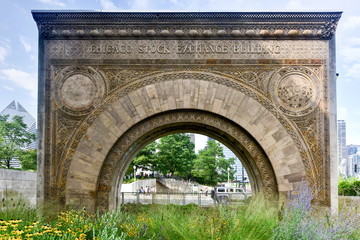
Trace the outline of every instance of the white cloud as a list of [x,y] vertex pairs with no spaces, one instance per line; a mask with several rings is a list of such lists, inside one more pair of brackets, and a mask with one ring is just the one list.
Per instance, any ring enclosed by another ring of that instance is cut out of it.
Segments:
[[61,7],[65,7],[66,5],[65,3],[59,0],[36,0],[38,1],[45,4],[57,6]]
[[346,107],[338,107],[337,110],[337,119],[340,120],[346,120],[348,115],[348,111]]
[[24,89],[29,90],[29,93],[33,99],[37,99],[37,75],[35,74],[28,73],[23,71],[12,68],[8,69],[4,69],[0,71],[0,73],[4,79],[9,81]]
[[360,37],[351,37],[348,39],[348,43],[354,46],[360,46]]
[[100,3],[103,9],[106,10],[118,10],[118,6],[117,8],[114,3],[110,0],[100,0]]
[[360,61],[360,57],[359,59],[360,53],[360,47],[358,47],[347,45],[340,45],[338,51],[343,60],[347,63],[358,62]]
[[4,89],[11,91],[15,91],[15,89],[11,87],[7,86],[3,86]]
[[198,151],[204,149],[206,145],[208,138],[209,137],[201,134],[195,134],[195,152],[198,153]]
[[352,77],[358,79],[360,75],[360,63],[355,63],[357,64],[353,64],[347,71],[345,75],[348,77]]
[[30,43],[28,41],[25,37],[21,35],[20,38],[20,40],[24,47],[26,51],[26,52],[30,52],[32,48],[31,47]]
[[135,0],[131,1],[131,3],[132,7],[130,7],[134,10],[141,10],[154,9],[156,7],[153,1],[145,0]]
[[360,16],[351,16],[345,19],[343,25],[342,23],[342,28],[346,29],[346,30],[350,29],[354,29],[360,26]]
[[8,52],[6,48],[2,46],[0,46],[0,62],[3,62],[4,61],[6,56],[7,56]]
[[6,39],[2,39],[1,41],[0,39],[0,62],[3,62],[8,54],[9,54],[10,50],[10,41]]
[[300,1],[296,0],[290,0],[285,7],[286,10],[291,11],[299,11],[299,10],[304,8]]

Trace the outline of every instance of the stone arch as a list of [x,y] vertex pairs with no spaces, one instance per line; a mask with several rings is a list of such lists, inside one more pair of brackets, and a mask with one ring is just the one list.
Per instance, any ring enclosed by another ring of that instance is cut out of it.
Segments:
[[253,192],[256,194],[260,192],[264,193],[267,199],[275,200],[278,196],[277,180],[276,180],[272,166],[268,158],[261,148],[251,136],[243,129],[231,121],[213,113],[203,111],[187,109],[176,111],[169,111],[152,116],[136,124],[119,138],[110,151],[104,162],[98,179],[97,188],[97,202],[96,206],[103,211],[108,209],[103,207],[115,208],[118,206],[116,197],[121,185],[123,176],[136,153],[149,143],[160,137],[170,134],[180,132],[193,132],[205,134],[226,144],[242,161],[249,175],[251,181]]
[[[258,146],[267,158],[270,166],[266,167],[270,172],[274,171],[274,179],[277,189],[273,191],[283,193],[293,189],[306,175],[305,168],[300,153],[292,135],[284,127],[284,123],[279,121],[275,115],[261,104],[251,95],[229,86],[230,80],[222,84],[211,80],[191,78],[177,78],[173,79],[169,76],[168,80],[157,82],[148,81],[142,86],[132,89],[112,103],[106,106],[94,120],[81,139],[72,157],[66,180],[66,203],[77,203],[81,200],[81,204],[86,206],[90,209],[94,210],[97,201],[102,202],[97,206],[107,209],[105,197],[100,195],[110,191],[111,184],[102,184],[103,179],[111,179],[113,185],[114,183],[111,174],[111,169],[115,169],[115,162],[108,164],[106,160],[113,153],[117,142],[132,128],[136,131],[136,124],[166,112],[189,110],[191,114],[197,111],[206,112],[235,124],[240,129],[244,129],[253,140],[253,145]],[[133,141],[130,136],[123,141]],[[214,129],[222,130],[218,126]],[[262,180],[266,182],[263,175]]]

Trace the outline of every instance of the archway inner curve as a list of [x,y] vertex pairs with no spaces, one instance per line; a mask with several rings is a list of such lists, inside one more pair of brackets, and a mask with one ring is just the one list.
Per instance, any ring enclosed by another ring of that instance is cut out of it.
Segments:
[[205,134],[223,143],[227,146],[241,159],[244,166],[249,175],[250,180],[254,193],[263,193],[269,199],[276,199],[278,195],[278,187],[274,171],[269,159],[262,148],[252,136],[244,129],[232,121],[214,113],[191,109],[184,109],[180,111],[168,111],[149,117],[138,123],[122,135],[110,150],[105,160],[101,169],[97,184],[97,194],[96,207],[103,211],[116,208],[118,203],[117,198],[124,174],[134,157],[144,146],[158,138],[170,134],[182,132],[191,132]]

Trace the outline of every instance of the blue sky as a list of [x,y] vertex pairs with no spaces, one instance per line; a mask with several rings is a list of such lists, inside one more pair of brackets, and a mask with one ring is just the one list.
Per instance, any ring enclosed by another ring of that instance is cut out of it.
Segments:
[[0,0],[0,112],[12,101],[17,99],[35,118],[37,113],[37,75],[38,35],[36,25],[31,16],[31,9],[66,10],[106,10],[149,11],[258,11],[344,11],[343,16],[338,25],[336,38],[337,44],[337,71],[340,75],[337,81],[337,87],[338,119],[345,119],[347,123],[347,144],[360,144],[360,53],[360,0],[230,0],[211,0],[207,1],[199,0],[79,0]]

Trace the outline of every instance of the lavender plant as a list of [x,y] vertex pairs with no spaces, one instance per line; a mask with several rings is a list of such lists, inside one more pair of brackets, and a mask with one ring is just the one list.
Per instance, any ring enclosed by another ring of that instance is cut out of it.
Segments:
[[273,239],[285,239],[287,240],[294,239],[298,240],[303,239],[309,240],[354,239],[358,239],[358,236],[355,236],[355,231],[359,226],[357,215],[353,214],[351,210],[342,210],[339,214],[332,213],[330,209],[324,212],[319,213],[316,209],[316,205],[311,204],[314,197],[313,192],[308,183],[302,183],[299,189],[288,195],[288,200],[287,204],[281,212],[278,226],[274,232]]

